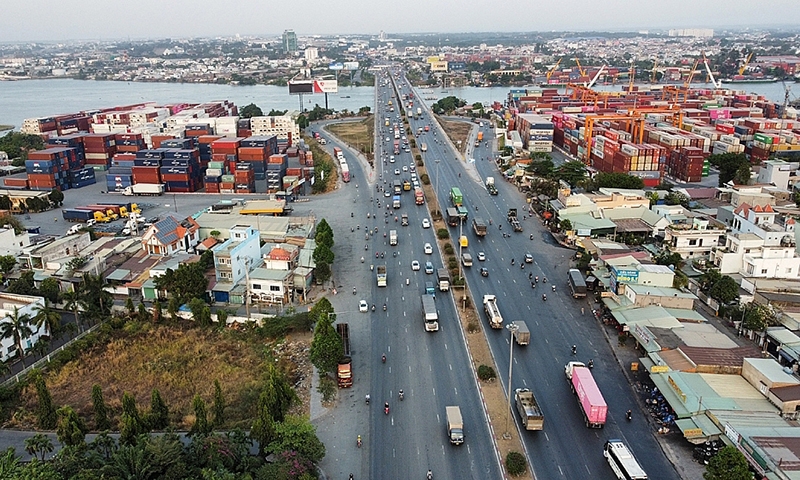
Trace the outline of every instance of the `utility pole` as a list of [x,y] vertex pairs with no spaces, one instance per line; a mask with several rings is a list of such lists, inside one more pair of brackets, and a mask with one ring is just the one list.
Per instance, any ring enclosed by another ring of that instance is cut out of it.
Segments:
[[507,389],[507,402],[508,400],[506,415],[505,430],[503,436],[504,439],[510,439],[511,435],[509,429],[509,425],[511,406],[511,385],[513,361],[513,353],[514,335],[518,329],[518,326],[514,323],[510,323],[505,326],[510,332],[510,344],[509,365]]

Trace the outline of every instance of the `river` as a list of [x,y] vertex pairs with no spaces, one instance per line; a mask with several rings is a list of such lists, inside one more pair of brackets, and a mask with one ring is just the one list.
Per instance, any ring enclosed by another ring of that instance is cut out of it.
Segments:
[[[301,104],[298,96],[289,95],[287,87],[258,85],[254,86],[239,86],[207,84],[153,83],[106,81],[89,81],[66,79],[44,79],[0,82],[0,124],[13,125],[18,130],[25,118],[50,116],[148,101],[164,104],[181,102],[196,103],[218,100],[230,100],[240,107],[254,102],[266,113],[272,109],[283,110],[298,110]],[[504,102],[511,87],[463,87],[447,89],[417,89],[425,97],[442,97],[452,95],[462,98],[469,103],[480,102],[486,104],[495,101]],[[374,107],[374,87],[342,87],[339,92],[328,96],[328,108],[356,110],[364,106]],[[733,85],[733,89],[761,94],[774,101],[783,102],[784,90],[781,83]],[[306,96],[302,98],[304,108],[313,108],[315,104],[325,105],[325,97],[321,95]],[[620,90],[620,86],[601,86],[597,90]]]

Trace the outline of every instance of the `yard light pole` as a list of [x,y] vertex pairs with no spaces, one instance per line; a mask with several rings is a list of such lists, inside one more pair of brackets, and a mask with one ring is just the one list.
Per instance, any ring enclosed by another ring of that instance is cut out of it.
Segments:
[[514,336],[519,327],[514,323],[510,323],[505,326],[510,332],[510,349],[509,360],[508,383],[507,389],[508,401],[508,408],[506,412],[505,432],[503,435],[503,439],[510,439],[511,435],[509,429],[509,425],[511,406],[511,387],[513,359],[513,352]]

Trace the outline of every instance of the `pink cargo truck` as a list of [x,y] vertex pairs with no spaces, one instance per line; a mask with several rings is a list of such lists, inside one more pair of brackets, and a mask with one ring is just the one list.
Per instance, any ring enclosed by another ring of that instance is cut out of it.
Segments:
[[603,428],[606,421],[607,411],[607,405],[600,391],[595,382],[590,370],[582,362],[569,362],[565,368],[565,374],[570,383],[573,392],[577,396],[587,427],[592,428]]

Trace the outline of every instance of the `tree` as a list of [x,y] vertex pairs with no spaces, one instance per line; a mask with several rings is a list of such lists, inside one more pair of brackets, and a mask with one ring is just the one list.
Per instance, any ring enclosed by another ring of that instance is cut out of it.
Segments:
[[88,429],[84,422],[77,414],[72,407],[65,405],[57,410],[58,419],[57,432],[57,438],[62,445],[76,447],[85,443],[85,436],[88,431]]
[[109,461],[106,465],[103,470],[110,478],[137,479],[150,479],[155,478],[155,469],[150,460],[150,456],[144,448],[133,443],[123,445],[113,453]]
[[0,256],[0,273],[2,273],[4,277],[12,272],[16,265],[17,261],[15,257],[11,255]]
[[126,298],[125,305],[125,309],[128,317],[131,318],[136,312],[135,306],[131,297],[130,296]]
[[26,228],[19,219],[10,214],[0,214],[0,226],[8,227],[13,229],[17,235],[19,235],[26,232]]
[[742,185],[748,185],[751,180],[751,164],[741,164],[737,169],[734,178],[734,183]]
[[21,465],[13,447],[9,447],[0,453],[0,478],[7,479],[18,478],[21,469]]
[[735,180],[740,168],[745,165],[749,166],[749,162],[744,153],[726,153],[724,154],[710,155],[707,159],[711,165],[713,165],[720,170],[718,185],[723,186],[732,180]]
[[161,302],[159,300],[155,300],[154,304],[153,305],[153,310],[152,319],[154,323],[158,323],[161,319],[163,314]]
[[762,332],[766,330],[769,325],[777,323],[774,312],[767,305],[748,303],[742,306],[743,312],[743,327],[744,329],[756,332]]
[[99,320],[110,315],[111,306],[113,305],[113,296],[106,289],[109,285],[102,275],[97,275],[87,274],[83,276],[84,282],[81,291],[83,299],[82,305],[87,316],[92,319]]
[[287,451],[296,451],[302,457],[313,462],[319,462],[325,455],[325,446],[317,437],[315,427],[304,417],[290,415],[286,417],[284,421],[276,424],[275,428],[276,432],[275,439],[269,445],[268,450],[276,454]]
[[25,295],[36,295],[38,292],[34,283],[34,273],[31,269],[22,273],[19,278],[11,282],[6,291],[10,293]]
[[725,305],[732,303],[739,298],[738,288],[739,288],[734,279],[724,274],[709,290],[709,295],[716,300]]
[[681,205],[688,209],[689,203],[689,198],[684,194],[680,192],[670,191],[664,198],[664,202],[668,205]]
[[335,256],[332,250],[327,246],[323,244],[317,244],[312,254],[312,257],[316,264],[323,263],[329,265],[331,265],[334,261]]
[[36,457],[40,456],[42,461],[44,461],[46,454],[51,453],[54,449],[53,443],[47,435],[40,433],[38,433],[33,436],[26,439],[25,442],[25,449],[27,453]]
[[219,429],[225,422],[225,411],[226,405],[222,390],[219,381],[215,379],[214,384],[214,399],[212,408],[213,418],[213,425]]
[[92,399],[94,414],[95,428],[99,431],[106,431],[111,428],[106,405],[103,397],[101,385],[95,384],[92,388]]
[[719,281],[722,276],[718,269],[708,269],[700,276],[698,280],[701,291],[707,294],[713,285]]
[[178,312],[181,304],[176,297],[169,297],[167,311],[172,321],[177,321],[178,317]]
[[0,197],[0,210],[11,210],[12,206],[11,198],[7,195],[3,195],[1,196]]
[[122,408],[123,410],[120,421],[120,444],[127,445],[135,445],[140,434],[146,433],[146,428],[137,408],[135,399],[130,393],[124,392],[122,399]]
[[594,185],[598,188],[610,188],[633,189],[640,189],[644,187],[644,183],[641,178],[621,173],[598,172],[594,179]]
[[650,206],[656,205],[660,198],[659,194],[657,192],[653,191],[646,194],[646,196],[649,200]]
[[673,266],[676,270],[681,268],[685,262],[682,256],[678,253],[673,253],[668,250],[664,250],[655,257],[656,264],[660,265],[669,266]]
[[60,294],[60,288],[59,283],[57,279],[52,277],[48,277],[41,282],[39,289],[39,294],[46,299],[44,300],[54,303],[58,301]]
[[136,316],[139,322],[146,322],[151,320],[151,315],[143,303],[142,304],[141,300],[137,308],[137,312]]
[[752,480],[753,476],[750,471],[747,460],[743,454],[734,446],[729,445],[722,448],[715,456],[710,459],[703,476],[704,480]]
[[153,389],[151,395],[151,402],[150,411],[147,418],[147,423],[150,430],[163,430],[169,426],[169,408],[161,396],[158,389]]
[[571,186],[575,186],[586,177],[586,167],[581,161],[568,161],[558,167],[555,173],[557,178],[566,182]]
[[46,430],[51,430],[55,428],[57,423],[57,413],[53,403],[52,397],[47,386],[41,371],[37,370],[33,370],[31,374],[37,394],[38,404],[36,410],[37,421],[39,428]]
[[13,161],[13,166],[24,166],[24,162],[28,157],[28,152],[34,150],[40,150],[44,148],[44,141],[42,137],[38,135],[26,134],[12,131],[0,138],[0,151],[5,151]]
[[49,336],[53,336],[60,331],[61,314],[50,306],[48,301],[46,299],[43,304],[36,305],[33,309],[35,313],[33,320],[38,330],[44,327]]
[[264,116],[261,108],[256,105],[252,103],[242,107],[239,111],[239,116],[242,118],[247,118]]
[[191,299],[196,298],[205,298],[208,284],[208,279],[205,274],[205,270],[204,265],[199,262],[195,262],[190,264],[181,264],[177,270],[167,269],[164,275],[161,275],[155,278],[155,286],[160,291],[165,291],[172,295],[176,296],[181,304],[185,303]]
[[331,248],[333,247],[334,243],[334,237],[333,230],[330,226],[328,222],[323,217],[317,225],[316,229],[315,238],[315,242],[318,244],[322,243]]
[[57,188],[53,188],[48,195],[49,200],[56,206],[61,206],[63,202],[64,198],[64,194]]
[[81,331],[82,329],[78,313],[79,308],[83,306],[83,299],[79,292],[75,290],[71,290],[73,291],[63,292],[61,296],[64,303],[64,308],[71,311],[74,315],[76,325]]
[[219,230],[213,230],[210,232],[210,236],[214,238],[216,240],[218,240],[221,233]]
[[568,231],[572,230],[572,225],[570,220],[566,219],[560,221],[560,229],[565,232]]
[[312,363],[319,371],[321,375],[330,373],[335,371],[339,362],[344,354],[343,350],[342,339],[333,327],[333,316],[327,316],[324,318],[318,318],[316,324],[314,331],[314,335],[310,349],[310,359]]
[[298,126],[300,129],[304,129],[308,128],[309,124],[309,120],[304,114],[300,114],[297,118],[296,122]]
[[544,159],[532,161],[528,168],[528,170],[535,174],[537,176],[544,178],[549,178],[553,175],[555,171],[555,167],[553,161],[550,159]]
[[198,394],[196,394],[193,399],[192,403],[192,407],[194,411],[195,418],[195,422],[192,426],[188,434],[191,436],[206,436],[210,434],[212,430],[212,426],[208,421],[206,409],[206,404]]
[[289,110],[281,110],[271,109],[267,116],[281,116],[285,115],[288,111]]
[[211,325],[210,307],[205,302],[198,298],[193,298],[188,305],[190,311],[191,311],[194,321],[200,326],[206,327]]
[[4,339],[11,338],[24,368],[25,366],[24,359],[25,353],[22,344],[22,339],[30,337],[34,333],[31,327],[32,320],[29,314],[21,314],[18,307],[14,305],[13,311],[6,316],[0,323],[0,336]]

